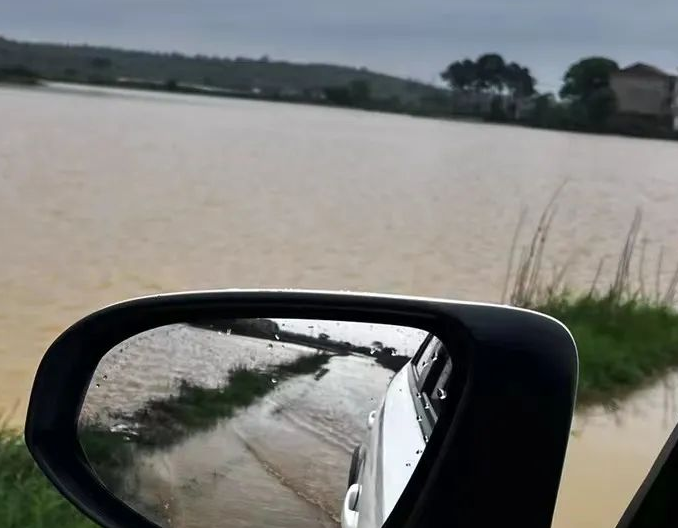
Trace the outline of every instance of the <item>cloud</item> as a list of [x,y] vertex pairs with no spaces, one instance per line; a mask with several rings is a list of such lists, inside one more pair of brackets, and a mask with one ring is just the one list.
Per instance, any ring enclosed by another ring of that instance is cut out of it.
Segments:
[[431,81],[452,60],[495,50],[531,68],[544,87],[556,89],[565,67],[580,57],[594,54],[611,56],[622,63],[644,60],[673,71],[678,64],[675,22],[678,17],[678,3],[673,0],[657,0],[640,8],[635,0],[572,0],[568,2],[545,0],[480,0],[463,2],[444,0],[346,0],[339,2],[315,0],[96,0],[24,0],[0,5],[0,33],[16,38],[90,43],[159,50],[173,50],[214,55],[269,55],[275,58],[308,61],[331,61],[372,68]]

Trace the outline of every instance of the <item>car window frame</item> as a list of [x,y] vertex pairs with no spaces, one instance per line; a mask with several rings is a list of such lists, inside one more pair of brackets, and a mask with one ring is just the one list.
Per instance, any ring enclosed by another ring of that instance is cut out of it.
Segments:
[[421,365],[421,370],[419,366],[421,359],[425,357],[430,358],[430,357],[427,353],[433,345],[433,352],[429,355],[437,356],[442,344],[441,340],[434,335],[431,335],[427,342],[426,346],[424,347],[414,363],[414,370],[416,377],[418,387],[421,392],[434,366],[434,361],[427,361],[427,365]]
[[[426,391],[436,386],[447,360],[451,360],[451,354],[437,336],[429,334],[413,358],[408,371],[408,376],[412,399],[423,439],[427,442],[438,419],[438,414]],[[437,357],[429,368],[421,373],[417,369],[418,363],[434,339],[436,340],[436,348],[434,352]],[[449,385],[451,374],[445,383]]]
[[[434,397],[436,390],[442,390],[447,392],[447,386],[452,375],[453,365],[451,355],[445,348],[446,356],[440,363],[440,367],[434,379],[436,382],[431,381],[431,395],[425,393],[428,400],[437,420],[437,415],[440,413],[442,406],[441,402],[446,396],[439,398]],[[447,375],[443,381],[443,375]]]

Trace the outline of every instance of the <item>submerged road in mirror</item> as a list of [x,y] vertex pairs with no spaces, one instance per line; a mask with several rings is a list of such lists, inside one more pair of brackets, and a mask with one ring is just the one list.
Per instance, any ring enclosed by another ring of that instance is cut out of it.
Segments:
[[[198,528],[217,525],[228,519],[228,526],[334,527],[342,524],[342,505],[348,486],[363,478],[359,509],[381,507],[387,515],[409,478],[425,446],[427,429],[434,425],[451,364],[441,343],[425,331],[403,327],[351,322],[280,319],[239,319],[195,322],[160,327],[132,337],[111,350],[100,362],[85,399],[79,423],[80,441],[97,476],[115,494],[139,512],[163,526]],[[385,476],[395,489],[380,491],[364,467],[367,453],[376,453],[393,473]],[[416,395],[417,374],[441,381],[425,395]],[[390,449],[383,450],[384,443],[396,444],[397,461]],[[417,350],[422,357],[418,367],[412,367]],[[386,401],[397,413],[381,409]],[[398,438],[388,432],[399,429]]]

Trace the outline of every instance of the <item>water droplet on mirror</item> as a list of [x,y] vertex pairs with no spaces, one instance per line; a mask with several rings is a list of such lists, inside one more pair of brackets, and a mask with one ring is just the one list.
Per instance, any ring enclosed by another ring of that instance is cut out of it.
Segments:
[[429,439],[430,438],[426,435],[423,436],[424,443],[427,443]]
[[269,343],[267,347],[268,349],[272,349],[273,348],[273,344],[271,343]]
[[437,395],[440,400],[442,400],[446,399],[447,395],[446,391],[444,389],[440,388],[438,388],[437,391]]
[[428,361],[425,360],[421,365],[421,369],[423,369],[428,365]]
[[415,454],[420,455],[423,451],[419,449],[417,450],[416,450]]
[[165,510],[169,509],[169,503],[164,503],[163,507],[165,508],[163,509],[167,509]]
[[96,388],[100,388],[100,385],[101,384],[97,383],[95,384]]
[[411,467],[411,463],[407,462],[406,465],[406,467]]
[[125,436],[124,435],[123,440],[127,442],[131,441],[131,438],[129,436]]
[[422,417],[418,415],[417,416],[416,418],[417,422],[422,422]]
[[421,397],[421,393],[417,392],[416,395],[417,398],[420,399],[421,399],[422,395]]
[[395,356],[396,354],[396,350],[394,349],[392,349],[390,353],[391,356]]
[[425,403],[423,407],[426,410],[430,409],[430,405],[427,403]]
[[102,379],[104,380],[104,381],[108,379],[108,376],[107,375],[103,375]]
[[271,382],[272,384],[276,384],[277,383],[277,379],[275,378],[271,378]]
[[231,335],[232,330],[229,328],[227,328],[226,331],[226,335]]
[[128,426],[125,424],[113,424],[109,429],[109,431],[113,433],[124,432],[128,430]]
[[274,336],[276,340],[280,340],[280,338],[278,334],[274,334]]

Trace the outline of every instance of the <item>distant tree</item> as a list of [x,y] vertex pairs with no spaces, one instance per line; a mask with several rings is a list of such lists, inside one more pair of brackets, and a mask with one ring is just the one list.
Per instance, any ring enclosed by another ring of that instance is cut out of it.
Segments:
[[565,128],[566,124],[563,117],[563,104],[557,103],[553,94],[549,93],[545,93],[536,97],[532,103],[532,107],[525,111],[521,118],[533,126],[549,128]]
[[39,77],[38,73],[22,65],[18,65],[10,67],[0,67],[0,81],[14,82],[20,84],[37,84],[39,81]]
[[577,130],[591,128],[590,120],[588,114],[588,110],[585,104],[580,101],[570,101],[572,100],[566,102],[565,109],[566,107],[565,117],[565,121],[567,128]]
[[451,88],[459,90],[466,90],[472,87],[474,87],[477,79],[477,72],[476,63],[468,58],[462,61],[456,61],[450,64],[445,71],[441,73],[441,78],[449,84]]
[[319,339],[324,341],[329,340],[330,336],[326,333],[320,333],[318,336]]
[[589,57],[581,60],[571,65],[565,74],[563,79],[564,83],[560,91],[560,96],[564,98],[569,98],[575,100],[586,100],[595,92],[600,89],[609,87],[609,82],[611,73],[618,71],[619,67],[617,63],[610,59],[602,57]]
[[333,104],[341,106],[347,106],[351,105],[352,100],[350,92],[348,88],[344,87],[327,87],[323,89],[323,92],[327,101]]
[[[606,122],[616,109],[616,98],[614,93],[610,88],[610,75],[619,70],[618,64],[613,60],[602,57],[589,57],[581,60],[570,66],[564,76],[564,83],[560,91],[560,96],[571,102],[573,113],[577,113],[576,126],[584,126],[599,129],[605,126]],[[585,116],[583,125],[581,116],[582,111]]]
[[101,57],[95,57],[90,60],[90,67],[97,69],[107,69],[112,66],[112,62],[109,58]]
[[503,93],[507,92],[514,97],[523,97],[531,95],[535,92],[535,81],[529,69],[514,62],[506,63],[501,55],[494,53],[482,54],[476,61],[468,59],[451,63],[445,71],[441,73],[441,77],[452,89],[461,91],[472,90],[482,92]]
[[588,120],[593,127],[598,128],[603,127],[611,116],[616,112],[617,104],[616,97],[614,91],[608,87],[604,87],[593,92],[585,102]]
[[349,91],[352,104],[360,106],[369,103],[371,99],[371,87],[368,81],[362,80],[357,79],[350,82],[349,85]]
[[63,72],[66,77],[76,77],[78,73],[78,72],[76,69],[72,68],[65,68],[63,71]]
[[403,106],[401,99],[397,95],[393,95],[383,100],[382,99],[384,107],[390,110],[401,110]]
[[480,56],[476,61],[477,77],[477,84],[479,88],[500,91],[504,84],[504,73],[506,69],[506,64],[502,56],[496,53],[489,53]]
[[511,63],[507,64],[502,74],[503,83],[511,94],[515,97],[525,97],[533,95],[535,92],[535,80],[532,76],[529,68],[520,65],[512,61]]
[[427,115],[438,115],[451,113],[453,106],[453,100],[454,96],[450,94],[442,92],[438,92],[431,95],[424,96],[418,100],[418,107],[420,111]]
[[489,115],[486,117],[490,120],[500,122],[506,121],[508,119],[508,115],[506,109],[504,105],[504,99],[500,96],[496,95],[493,96],[491,101]]
[[165,89],[169,90],[170,91],[174,91],[178,88],[178,84],[176,80],[174,79],[169,79],[165,81],[164,85]]
[[7,76],[12,76],[30,78],[37,78],[38,74],[34,71],[29,69],[22,65],[17,65],[9,67],[4,67],[0,68],[0,73]]

